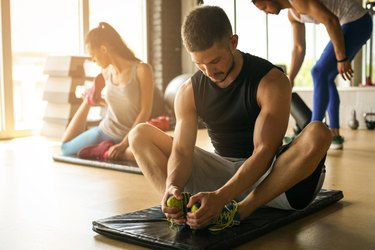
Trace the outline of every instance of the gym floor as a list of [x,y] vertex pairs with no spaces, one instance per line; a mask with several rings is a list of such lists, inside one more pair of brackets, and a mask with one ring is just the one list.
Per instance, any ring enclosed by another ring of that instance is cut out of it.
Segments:
[[[159,204],[160,199],[142,175],[55,162],[52,159],[52,155],[58,151],[59,141],[37,136],[33,136],[0,142],[0,248],[8,250],[29,250],[52,249],[56,250],[89,249],[145,249],[137,246],[109,239],[93,232],[90,226],[93,220],[151,207]],[[327,174],[323,188],[343,190],[344,200],[314,214],[273,231],[237,248],[238,249],[357,249],[375,249],[375,173],[375,131],[342,129],[342,133],[345,138],[344,151],[329,151],[326,164]],[[197,145],[207,149],[211,149],[205,130],[199,130]]]

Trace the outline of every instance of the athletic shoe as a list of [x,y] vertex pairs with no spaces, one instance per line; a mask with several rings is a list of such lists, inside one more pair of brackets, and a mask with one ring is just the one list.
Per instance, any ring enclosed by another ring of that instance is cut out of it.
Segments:
[[293,135],[291,136],[284,136],[283,141],[283,145],[291,143],[295,138],[295,136]]
[[[168,198],[167,202],[167,206],[169,207],[180,208],[183,212],[185,217],[188,211],[187,205],[192,194],[187,192],[182,192],[183,199],[181,200],[176,199],[176,197],[172,196]],[[178,232],[188,228],[187,225],[174,223],[172,219],[167,219],[169,228],[174,231],[176,231]]]
[[237,202],[233,200],[224,207],[220,215],[216,220],[215,222],[208,226],[209,231],[213,232],[217,232],[230,227],[235,226],[240,224],[240,216],[237,211],[238,206]]
[[331,149],[338,150],[343,149],[343,145],[344,139],[342,136],[338,135],[339,136],[334,136],[331,143],[330,148]]
[[101,143],[85,147],[80,150],[77,154],[78,157],[81,158],[86,159],[101,160],[101,161],[105,160],[105,156],[110,147],[114,145],[114,142],[111,140],[106,140],[102,142]]
[[86,93],[84,97],[88,102],[91,105],[99,104],[105,100],[102,99],[101,92],[105,86],[105,80],[102,74],[99,74],[94,80],[94,84],[90,90]]
[[103,160],[105,161],[109,161],[110,160],[109,155],[109,150],[108,150],[104,152],[103,156]]

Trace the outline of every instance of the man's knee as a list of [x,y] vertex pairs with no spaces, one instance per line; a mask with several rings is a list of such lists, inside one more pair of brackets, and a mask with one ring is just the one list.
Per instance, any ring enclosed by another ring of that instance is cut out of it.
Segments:
[[317,63],[317,64],[314,65],[311,70],[311,74],[313,78],[316,81],[313,81],[317,84],[320,84],[325,81],[322,80],[326,80],[329,73],[330,73],[327,68],[326,65]]
[[306,126],[304,130],[305,138],[308,142],[308,144],[311,148],[312,151],[320,150],[327,151],[330,145],[332,138],[332,134],[328,127],[322,122],[318,121],[313,121]]
[[150,125],[146,123],[141,123],[137,125],[132,129],[131,129],[128,135],[129,145],[129,146],[131,149],[137,146],[139,142],[144,142],[146,139],[150,129]]

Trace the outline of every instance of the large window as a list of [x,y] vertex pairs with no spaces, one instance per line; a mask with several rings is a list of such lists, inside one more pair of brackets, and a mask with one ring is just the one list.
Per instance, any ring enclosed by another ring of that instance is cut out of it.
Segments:
[[253,6],[253,4],[249,1],[244,0],[242,1],[236,1],[236,32],[239,36],[239,43],[238,48],[241,50],[263,58],[267,58],[268,51],[267,38],[267,20],[265,15]]
[[40,129],[42,123],[42,119],[45,108],[45,103],[42,99],[43,90],[46,79],[43,70],[46,59],[49,54],[79,54],[79,17],[78,5],[76,0],[55,1],[41,0],[11,0],[11,34],[13,81],[13,99],[14,121],[14,130]]
[[[259,56],[268,60],[275,64],[280,64],[285,65],[288,70],[291,59],[291,53],[293,44],[291,27],[287,15],[287,9],[283,10],[277,15],[267,15],[263,12],[259,10],[248,0],[221,1],[217,0],[205,0],[204,3],[208,5],[217,5],[223,8],[229,16],[232,23],[235,27],[234,31],[239,35],[239,43],[238,48],[243,51]],[[295,86],[312,86],[311,68],[319,57],[329,40],[327,32],[324,25],[306,24],[306,55],[303,64],[295,81]],[[341,78],[337,78],[340,85],[349,85],[349,82],[345,82]]]
[[100,21],[108,22],[117,29],[128,45],[140,59],[147,61],[146,30],[146,9],[145,0],[110,0],[106,1],[96,0],[57,0],[53,1],[45,0],[1,0],[1,7],[1,29],[2,41],[0,54],[1,58],[0,72],[1,76],[0,85],[0,138],[11,137],[34,134],[38,134],[43,125],[43,118],[47,103],[43,99],[43,93],[48,76],[43,73],[46,60],[49,55],[65,55],[82,56],[86,55],[83,44],[85,32],[92,28],[97,26]]

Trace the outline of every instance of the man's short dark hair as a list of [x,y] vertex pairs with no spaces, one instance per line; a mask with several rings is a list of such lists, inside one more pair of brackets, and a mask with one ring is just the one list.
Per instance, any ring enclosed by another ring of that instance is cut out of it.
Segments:
[[181,33],[184,45],[189,52],[203,51],[213,46],[214,43],[229,38],[233,34],[231,24],[224,10],[219,7],[215,6],[202,6],[196,8],[189,13],[186,17],[182,26]]

